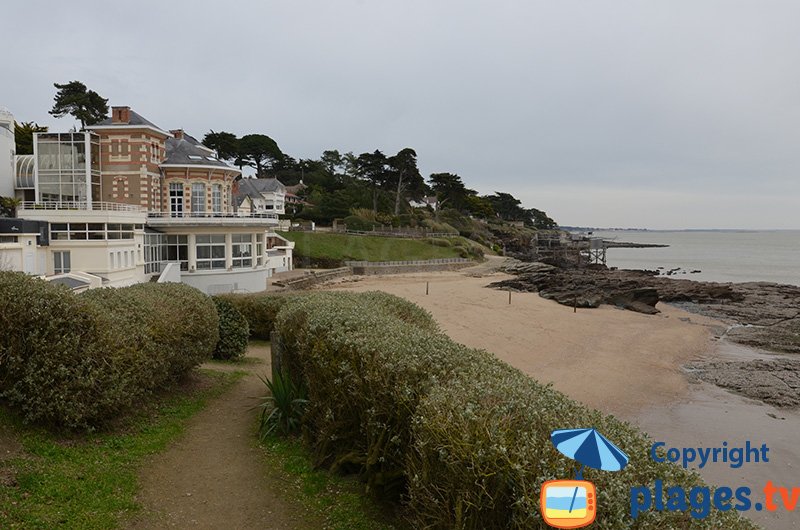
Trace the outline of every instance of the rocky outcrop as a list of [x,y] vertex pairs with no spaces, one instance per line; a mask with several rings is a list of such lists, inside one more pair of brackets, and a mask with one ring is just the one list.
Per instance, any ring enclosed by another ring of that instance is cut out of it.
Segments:
[[565,305],[589,308],[605,303],[649,314],[657,313],[656,305],[659,301],[672,303],[689,311],[701,313],[733,325],[728,335],[733,341],[777,352],[800,353],[800,287],[765,282],[731,283],[702,282],[664,277],[656,271],[612,270],[599,266],[576,269],[564,269],[541,263],[526,263],[509,260],[504,271],[514,274],[514,278],[491,284],[495,288],[534,292]]
[[751,398],[758,399],[778,407],[792,408],[800,405],[800,360],[780,358],[773,360],[730,361],[716,361],[698,362],[687,364],[684,368],[691,374],[704,381],[709,382]]

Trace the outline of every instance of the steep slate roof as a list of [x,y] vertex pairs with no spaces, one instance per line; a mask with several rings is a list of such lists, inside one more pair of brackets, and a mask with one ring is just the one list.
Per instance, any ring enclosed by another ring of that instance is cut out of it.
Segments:
[[166,132],[164,130],[148,120],[133,110],[129,109],[129,123],[114,123],[112,118],[110,117],[98,123],[86,127],[88,130],[95,126],[144,126],[149,127]]
[[245,197],[257,198],[261,198],[263,193],[286,193],[286,188],[277,178],[267,178],[263,179],[257,178],[244,178],[239,181],[238,193],[236,193],[235,200],[237,206],[241,204]]
[[240,170],[231,166],[224,162],[214,157],[207,148],[199,146],[197,140],[185,134],[182,139],[172,137],[167,139],[165,143],[166,151],[166,158],[160,165],[202,166],[210,166],[233,171],[240,172]]

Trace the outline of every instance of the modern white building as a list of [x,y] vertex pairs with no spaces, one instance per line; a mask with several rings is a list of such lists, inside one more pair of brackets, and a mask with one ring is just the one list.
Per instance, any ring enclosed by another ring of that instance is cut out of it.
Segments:
[[14,136],[15,124],[14,118],[10,111],[4,107],[0,107],[0,197],[14,197],[15,153],[16,149]]
[[267,288],[267,280],[274,272],[292,269],[292,244],[274,232],[278,224],[277,213],[236,212],[232,195],[241,172],[218,159],[212,151],[181,130],[165,131],[126,107],[112,107],[112,117],[82,132],[34,134],[34,155],[29,159],[17,158],[17,173],[11,193],[33,199],[22,202],[16,215],[31,223],[15,227],[26,235],[12,236],[13,226],[0,223],[0,266],[7,261],[6,267],[61,280],[67,276],[73,289],[102,285],[119,286],[152,280],[185,282],[210,294],[237,291],[259,292]]

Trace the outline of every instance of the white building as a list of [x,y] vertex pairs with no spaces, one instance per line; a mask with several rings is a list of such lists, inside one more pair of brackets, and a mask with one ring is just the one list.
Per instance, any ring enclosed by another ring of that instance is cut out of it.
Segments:
[[238,181],[238,190],[235,195],[238,211],[250,214],[274,214],[281,215],[285,214],[286,197],[287,193],[286,187],[276,178],[245,178]]
[[[37,133],[34,138],[34,156],[27,158],[17,157],[16,195],[34,199],[22,202],[17,216],[33,224],[0,223],[0,266],[64,281],[74,288],[127,285],[153,279],[184,282],[209,293],[264,290],[273,272],[292,269],[292,244],[276,234],[278,214],[236,213],[232,196],[241,172],[217,159],[215,153],[181,130],[166,132],[127,107],[113,107],[112,117],[86,131],[71,133]],[[32,176],[25,172],[33,166]]]
[[15,153],[16,150],[14,133],[15,121],[13,115],[5,107],[0,107],[0,197],[14,197]]

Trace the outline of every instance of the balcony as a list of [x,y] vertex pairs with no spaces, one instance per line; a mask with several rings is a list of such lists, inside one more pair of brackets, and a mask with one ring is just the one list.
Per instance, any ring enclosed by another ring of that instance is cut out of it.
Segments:
[[106,211],[143,213],[145,210],[140,206],[122,203],[94,201],[90,203],[83,201],[75,201],[63,202],[59,201],[47,202],[43,202],[23,201],[18,208],[18,211],[26,210],[35,211],[82,211]]
[[277,226],[279,218],[277,214],[267,213],[252,213],[210,212],[152,212],[148,213],[147,222],[149,226],[156,227],[183,226]]

